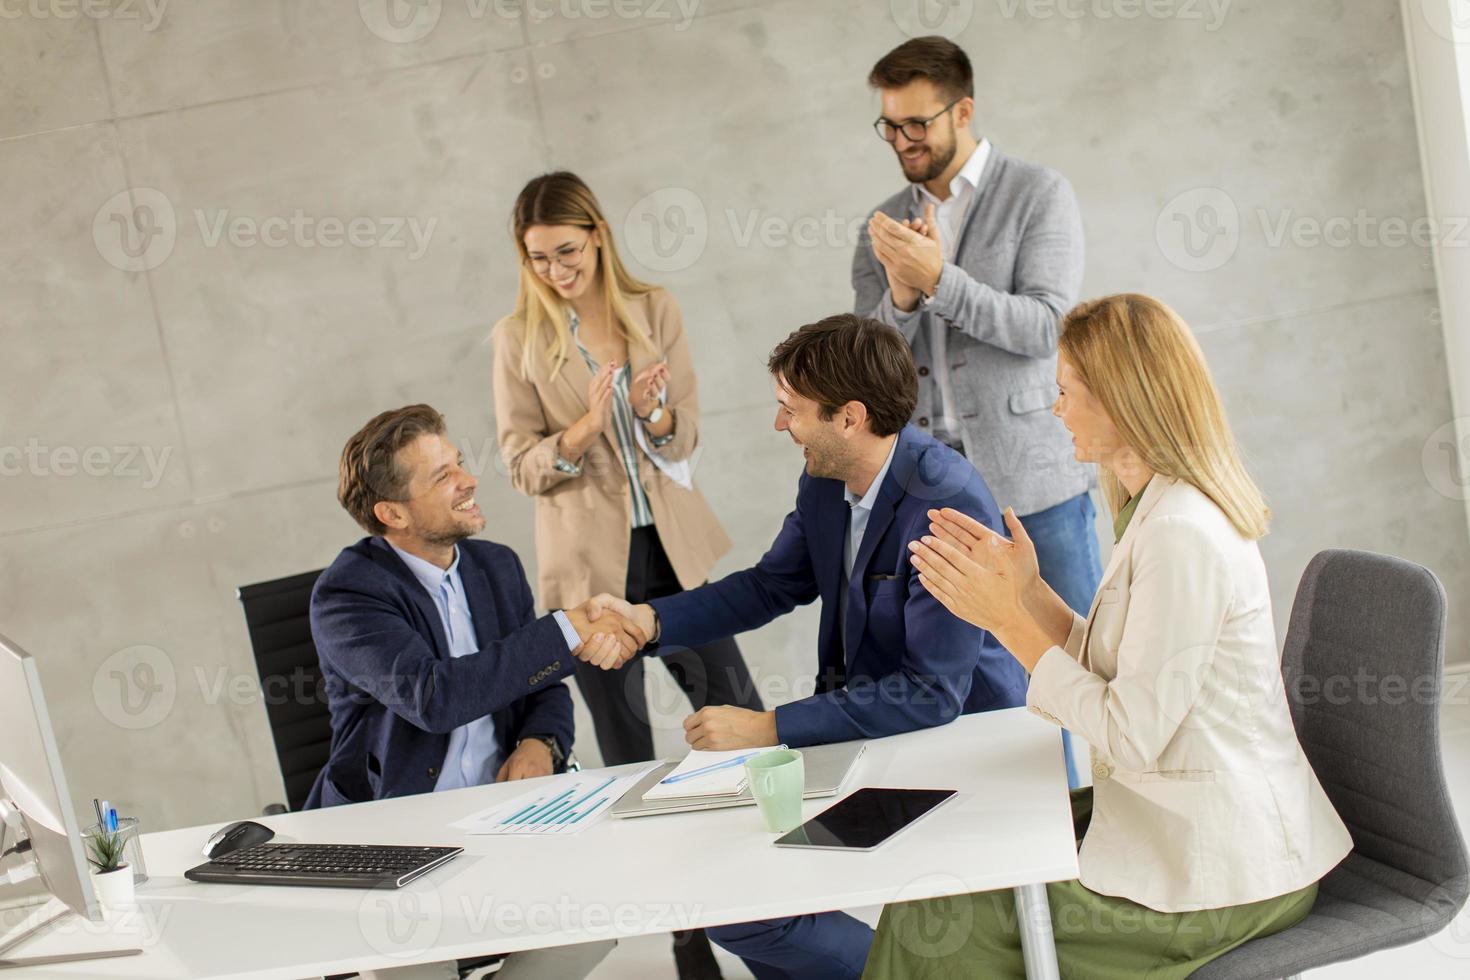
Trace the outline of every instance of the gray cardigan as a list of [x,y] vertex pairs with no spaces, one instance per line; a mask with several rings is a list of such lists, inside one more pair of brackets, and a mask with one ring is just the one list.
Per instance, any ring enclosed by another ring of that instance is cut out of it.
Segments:
[[[910,345],[921,376],[915,422],[927,430],[929,417],[941,414],[940,397],[933,375],[928,318],[938,316],[948,327],[947,359],[965,452],[987,482],[1001,506],[1011,506],[1024,517],[1083,494],[1096,481],[1093,467],[1076,462],[1068,430],[1050,412],[1056,397],[1055,370],[1061,316],[1075,304],[1083,272],[1084,239],[1079,209],[1070,182],[1053,170],[1008,156],[992,146],[976,193],[964,217],[954,261],[945,265],[933,299],[908,314],[894,308],[885,273],[872,250],[865,225],[851,266],[856,312],[898,327]],[[897,219],[923,216],[916,189],[911,184],[875,209]]]

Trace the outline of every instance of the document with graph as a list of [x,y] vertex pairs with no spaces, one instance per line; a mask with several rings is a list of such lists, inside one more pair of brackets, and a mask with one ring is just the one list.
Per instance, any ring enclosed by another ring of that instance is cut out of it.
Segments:
[[625,775],[613,776],[603,771],[564,774],[542,783],[537,789],[474,813],[451,825],[455,829],[474,835],[527,835],[576,833],[595,822],[653,767],[646,766]]

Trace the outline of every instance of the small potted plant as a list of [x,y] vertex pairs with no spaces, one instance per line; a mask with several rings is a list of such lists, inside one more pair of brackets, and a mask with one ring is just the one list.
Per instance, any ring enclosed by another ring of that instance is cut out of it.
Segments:
[[125,839],[122,833],[101,831],[90,839],[88,860],[94,867],[93,880],[98,899],[107,908],[115,908],[133,903],[135,894],[133,873],[124,860]]

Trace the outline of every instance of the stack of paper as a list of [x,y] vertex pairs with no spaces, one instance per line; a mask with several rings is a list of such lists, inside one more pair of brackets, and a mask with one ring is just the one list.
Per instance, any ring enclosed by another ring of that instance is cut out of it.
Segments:
[[720,751],[691,751],[675,769],[642,795],[645,801],[739,796],[745,789],[748,781],[743,761],[782,746],[772,746],[763,748]]

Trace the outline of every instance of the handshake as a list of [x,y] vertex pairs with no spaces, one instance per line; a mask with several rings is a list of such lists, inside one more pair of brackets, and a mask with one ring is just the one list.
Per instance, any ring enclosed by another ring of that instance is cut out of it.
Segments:
[[636,606],[604,592],[588,600],[579,606],[565,609],[565,614],[583,642],[574,652],[576,658],[605,670],[621,668],[652,640],[657,639],[657,625],[653,608],[646,604]]

